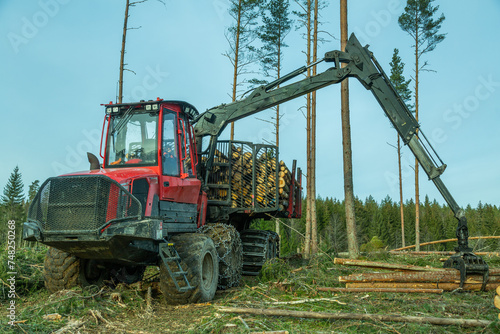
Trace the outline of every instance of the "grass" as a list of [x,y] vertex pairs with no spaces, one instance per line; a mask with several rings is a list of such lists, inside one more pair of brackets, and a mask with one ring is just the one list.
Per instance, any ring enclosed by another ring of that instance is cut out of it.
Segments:
[[[2,302],[0,333],[50,333],[77,319],[85,323],[79,329],[80,333],[247,333],[254,331],[273,331],[286,330],[292,333],[500,333],[499,310],[494,307],[493,300],[496,292],[445,293],[441,295],[427,294],[365,293],[342,293],[318,292],[318,287],[341,287],[337,276],[366,271],[370,269],[334,265],[329,255],[321,255],[309,261],[298,259],[278,259],[267,264],[258,277],[244,276],[239,287],[217,292],[216,297],[212,303],[181,306],[168,306],[159,294],[153,297],[153,312],[148,312],[146,305],[145,288],[139,289],[138,285],[120,286],[114,290],[82,289],[77,288],[51,295],[37,284],[32,284],[18,300],[17,320],[27,320],[11,328],[6,321],[6,301]],[[492,324],[486,328],[464,328],[457,326],[440,326],[425,324],[351,320],[331,321],[286,317],[271,317],[225,313],[218,309],[222,306],[226,307],[275,308],[302,311],[383,314],[432,317],[491,320]],[[442,263],[437,256],[422,257],[395,255],[387,253],[373,253],[365,258],[374,261],[441,267]],[[275,303],[328,297],[329,301],[311,301],[298,304],[279,304]],[[45,320],[44,315],[58,313],[62,318],[58,321]],[[500,266],[499,258],[486,259],[492,268]],[[111,298],[112,293],[119,293],[121,301]],[[38,289],[33,293],[34,285]]]

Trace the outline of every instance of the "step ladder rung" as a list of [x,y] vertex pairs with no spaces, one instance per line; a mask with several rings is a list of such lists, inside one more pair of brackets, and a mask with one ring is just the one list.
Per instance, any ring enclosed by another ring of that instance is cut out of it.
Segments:
[[[188,271],[184,271],[180,263],[181,259],[173,243],[160,243],[159,248],[159,254],[176,288],[180,292],[186,292],[195,288],[191,285],[186,275],[187,275]],[[177,281],[178,277],[182,278],[186,286],[180,287]],[[177,271],[173,271],[169,264],[173,262],[177,265]]]

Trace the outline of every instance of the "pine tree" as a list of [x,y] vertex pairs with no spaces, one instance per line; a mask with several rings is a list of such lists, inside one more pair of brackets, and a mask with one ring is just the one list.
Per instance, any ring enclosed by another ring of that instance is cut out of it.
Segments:
[[[421,66],[421,57],[425,54],[434,50],[437,45],[444,40],[445,34],[438,33],[445,18],[443,14],[436,19],[433,18],[440,6],[432,7],[433,0],[408,0],[404,11],[398,19],[398,23],[402,30],[408,33],[414,41],[415,69],[415,115],[417,122],[419,117],[419,75],[420,71],[425,70],[428,64],[425,60]],[[418,160],[415,158],[415,205],[416,203],[415,222],[416,250],[420,251],[419,222],[419,173]]]
[[28,195],[28,199],[27,203],[31,203],[36,195],[40,187],[40,181],[38,180],[36,180],[32,182],[32,183],[29,187]]
[[[405,64],[401,60],[399,55],[399,51],[396,47],[393,54],[392,61],[389,63],[391,67],[391,72],[390,79],[396,90],[403,100],[408,106],[410,110],[413,107],[408,105],[411,98],[411,92],[409,88],[410,80],[406,80],[403,74]],[[403,197],[402,177],[401,160],[401,150],[400,137],[397,133],[397,143],[398,163],[399,179],[400,201],[400,209],[402,241],[402,247],[405,247],[404,220]]]
[[[289,17],[289,0],[265,0],[262,8],[262,25],[258,29],[257,34],[263,45],[259,52],[260,61],[265,77],[269,78],[278,79],[281,75],[283,56],[283,49],[289,46],[284,42],[291,29],[293,21]],[[275,143],[279,148],[279,127],[280,115],[279,104],[276,108],[276,115],[274,121],[276,132],[276,138]],[[256,83],[263,83],[266,81],[253,79],[251,82]]]
[[[229,50],[222,54],[228,58],[233,66],[232,101],[236,101],[238,92],[238,88],[243,82],[239,77],[248,73],[246,68],[256,60],[255,51],[253,44],[256,36],[255,31],[255,27],[259,9],[262,4],[262,0],[230,0],[229,14],[234,19],[234,23],[227,30],[225,35],[229,45]],[[231,122],[231,130],[230,139],[234,141],[234,122]]]
[[29,207],[31,204],[31,203],[35,197],[40,187],[40,181],[38,180],[34,180],[29,187],[28,194],[28,198],[25,204],[25,210],[27,216],[29,208]]
[[[306,103],[305,107],[307,115],[306,117],[307,145],[307,174],[306,199],[308,203],[306,215],[306,232],[304,254],[305,258],[315,254],[318,250],[318,222],[316,214],[315,164],[316,160],[315,151],[316,142],[315,138],[316,124],[316,92],[306,94]],[[307,66],[316,61],[318,44],[325,41],[318,35],[319,19],[319,11],[327,6],[327,2],[315,0],[303,0],[301,1],[295,0],[300,9],[292,13],[298,17],[297,29],[304,29],[303,35],[306,42],[306,49],[305,53]],[[316,75],[316,66],[307,69],[307,76]]]
[[3,195],[1,198],[1,203],[5,211],[7,221],[8,220],[12,220],[21,221],[23,218],[23,209],[25,197],[24,194],[24,185],[22,179],[22,175],[19,171],[18,165],[16,166],[11,174],[7,183],[3,190]]

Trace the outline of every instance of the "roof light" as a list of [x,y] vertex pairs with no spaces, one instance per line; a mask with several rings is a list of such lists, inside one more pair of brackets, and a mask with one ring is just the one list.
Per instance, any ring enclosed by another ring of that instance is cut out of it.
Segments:
[[119,111],[119,107],[113,107],[113,113],[118,113]]
[[107,107],[106,109],[106,113],[109,114],[111,114],[112,110],[112,107]]
[[152,109],[156,111],[157,109],[158,111],[158,104],[153,104],[152,107]]
[[151,104],[146,104],[145,107],[146,112],[147,111],[151,111]]

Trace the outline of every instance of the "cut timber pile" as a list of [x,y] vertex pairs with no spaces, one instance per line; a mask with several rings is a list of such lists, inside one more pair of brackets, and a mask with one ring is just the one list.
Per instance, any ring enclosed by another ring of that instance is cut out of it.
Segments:
[[[280,161],[279,180],[279,189],[280,207],[280,211],[284,211],[282,210],[289,205],[289,199],[292,182],[292,175],[290,171],[284,163],[283,161]],[[295,205],[295,203],[292,204]]]
[[[500,287],[497,287],[496,292],[496,294],[494,298],[494,304],[496,308],[500,309]],[[500,318],[500,313],[498,316],[499,320]]]
[[[346,288],[342,291],[378,291],[382,292],[386,289],[397,289],[402,291],[391,291],[394,292],[423,292],[436,293],[436,288],[445,291],[452,291],[458,289],[460,285],[460,271],[450,268],[437,268],[385,263],[335,258],[334,263],[337,264],[359,266],[377,269],[394,270],[390,272],[360,273],[345,276],[340,276],[339,281],[346,284]],[[462,289],[470,291],[478,291],[482,288],[483,277],[479,275],[468,275]],[[489,274],[489,278],[486,287],[487,291],[493,290],[500,286],[500,269],[490,269]]]
[[243,152],[242,147],[235,147],[233,144],[231,152],[231,190],[232,207],[248,207],[252,206],[252,184],[253,162],[252,152]]
[[219,150],[215,150],[215,155],[214,166],[210,178],[210,183],[218,185],[216,191],[211,193],[208,199],[226,200],[230,189],[231,203],[232,208],[246,208],[250,207],[263,208],[273,208],[277,206],[279,211],[283,211],[287,209],[289,204],[289,197],[292,181],[292,174],[283,161],[277,162],[274,151],[269,150],[259,151],[254,155],[253,151],[250,146],[242,144],[234,145],[224,151],[230,152],[226,154]]

